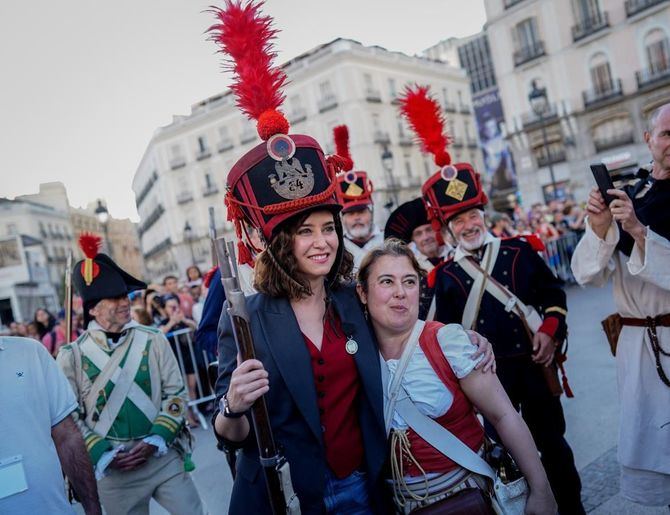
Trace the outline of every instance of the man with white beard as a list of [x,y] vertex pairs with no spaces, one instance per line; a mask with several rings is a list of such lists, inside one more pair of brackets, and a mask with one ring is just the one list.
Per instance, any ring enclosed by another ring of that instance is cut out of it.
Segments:
[[[453,238],[457,246],[453,257],[435,268],[429,276],[429,286],[434,287],[436,303],[435,320],[444,323],[460,323],[464,328],[477,331],[492,342],[497,361],[497,375],[515,407],[520,409],[538,447],[561,513],[580,514],[585,513],[580,498],[581,485],[570,447],[564,438],[565,421],[560,400],[561,388],[557,373],[557,362],[565,358],[558,351],[567,334],[566,318],[567,312],[566,299],[560,280],[556,278],[529,241],[521,237],[500,240],[487,231],[484,212],[488,199],[482,187],[479,176],[468,163],[444,166],[424,184],[422,191],[431,219],[440,221]],[[487,421],[486,428],[490,436],[500,442],[491,425]],[[563,386],[568,396],[572,394],[564,378]]]

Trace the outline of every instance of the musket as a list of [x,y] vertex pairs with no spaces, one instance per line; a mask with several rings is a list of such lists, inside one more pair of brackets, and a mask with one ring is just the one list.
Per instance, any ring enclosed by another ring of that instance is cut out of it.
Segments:
[[66,343],[70,343],[72,332],[72,262],[73,260],[72,251],[70,250],[67,257],[65,276],[65,293],[64,306],[66,326]]
[[[261,396],[251,407],[252,422],[258,446],[261,465],[265,475],[266,483],[272,509],[275,515],[292,514],[300,514],[299,500],[292,487],[289,464],[275,444],[270,423],[265,396]],[[228,242],[223,238],[217,238],[216,247],[222,282],[228,306],[227,310],[232,322],[234,336],[242,361],[255,359],[255,353],[249,318],[244,294],[240,288],[236,263],[234,242]]]
[[218,263],[216,247],[216,243],[217,235],[215,218],[214,207],[209,207],[208,211],[209,217],[209,232],[211,248],[212,267],[216,266]]

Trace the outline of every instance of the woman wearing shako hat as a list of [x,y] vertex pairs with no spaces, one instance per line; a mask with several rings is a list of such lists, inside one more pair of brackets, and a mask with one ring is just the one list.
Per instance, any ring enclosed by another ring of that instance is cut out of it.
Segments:
[[352,258],[344,249],[335,178],[344,161],[336,156],[325,158],[319,144],[307,135],[288,135],[289,124],[279,109],[284,99],[281,89],[287,79],[281,69],[272,66],[274,55],[271,42],[275,34],[271,18],[260,13],[261,2],[226,1],[224,9],[213,9],[218,21],[210,30],[236,79],[231,88],[243,113],[255,120],[262,142],[242,157],[228,173],[226,201],[229,219],[237,226],[239,261],[249,260],[252,248],[244,226],[259,228],[267,246],[255,259],[255,287],[259,293],[246,299],[257,358],[239,363],[230,317],[222,316],[219,328],[219,376],[216,387],[222,409],[215,418],[215,434],[228,448],[241,448],[230,504],[230,513],[269,513],[270,506],[248,411],[256,399],[265,394],[274,438],[290,464],[293,485],[303,513],[386,513],[380,475],[386,453],[383,423],[381,382],[377,353],[353,288],[342,286],[351,273]]

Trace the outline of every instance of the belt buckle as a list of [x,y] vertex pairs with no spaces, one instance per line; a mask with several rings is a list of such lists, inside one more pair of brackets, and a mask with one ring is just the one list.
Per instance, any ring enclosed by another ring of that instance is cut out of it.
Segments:
[[509,312],[513,310],[516,304],[518,299],[514,296],[511,296],[508,300],[505,306],[505,312]]

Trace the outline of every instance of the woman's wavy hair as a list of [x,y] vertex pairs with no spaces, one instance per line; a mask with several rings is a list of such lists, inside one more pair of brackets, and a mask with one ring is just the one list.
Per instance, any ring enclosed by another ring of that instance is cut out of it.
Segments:
[[381,246],[367,253],[363,258],[360,265],[357,276],[357,280],[364,292],[368,293],[368,282],[372,266],[381,258],[386,256],[395,257],[404,257],[408,258],[413,268],[417,273],[420,280],[426,277],[426,272],[419,264],[414,253],[406,243],[396,238],[387,238]]
[[[254,288],[259,292],[272,297],[286,297],[291,300],[310,296],[312,292],[308,282],[299,272],[296,258],[293,253],[293,241],[298,229],[311,214],[321,209],[317,208],[299,214],[283,222],[277,229],[276,233],[263,251],[257,257],[254,270]],[[326,280],[328,287],[335,289],[338,285],[352,281],[353,257],[344,247],[343,231],[340,219],[337,213],[332,213],[339,242],[336,260]]]

